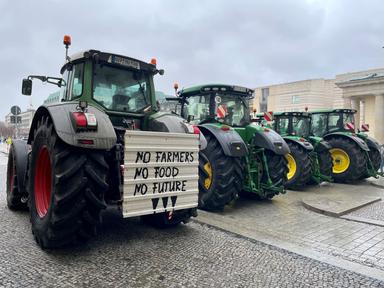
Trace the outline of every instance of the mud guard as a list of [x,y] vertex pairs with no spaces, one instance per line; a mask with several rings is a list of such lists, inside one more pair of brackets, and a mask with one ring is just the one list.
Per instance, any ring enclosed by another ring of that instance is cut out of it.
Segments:
[[252,143],[257,146],[263,148],[268,149],[279,155],[285,155],[289,153],[290,153],[290,151],[289,147],[284,139],[276,132],[274,130],[268,129],[268,131],[262,130],[256,130],[252,140]]
[[[52,121],[56,132],[58,136],[62,141],[71,146],[82,147],[90,149],[103,149],[107,150],[112,148],[116,143],[116,135],[112,124],[107,114],[100,110],[92,106],[88,106],[87,111],[94,114],[97,120],[97,131],[86,131],[77,133],[72,124],[70,113],[78,111],[77,109],[78,103],[66,103],[57,105],[43,106],[39,107],[34,116],[29,133],[28,144],[32,143],[34,130],[36,129],[39,121],[42,117],[49,117]],[[92,140],[94,144],[81,144],[81,139]]]
[[[156,113],[159,115],[151,115],[148,125],[148,130],[151,131],[167,132],[184,133],[191,133],[190,128],[191,130],[191,125],[183,118],[177,115],[173,114],[166,114],[163,112],[161,113]],[[207,146],[207,142],[202,132],[200,132],[199,143],[200,150],[204,150]]]
[[378,150],[379,152],[380,150],[380,146],[379,142],[375,139],[369,136],[366,139],[366,141],[368,148],[373,148]]
[[14,157],[15,161],[17,177],[19,185],[19,189],[21,193],[26,194],[25,178],[26,174],[28,159],[28,153],[29,153],[28,149],[27,142],[23,140],[13,140],[12,145],[15,153]]
[[316,146],[315,144],[314,148],[316,152],[321,152],[326,151],[332,149],[332,147],[327,141],[323,140],[319,141],[321,142],[316,143]]
[[237,132],[233,130],[228,130],[224,131],[219,127],[209,124],[198,125],[198,127],[205,136],[208,132],[217,139],[221,146],[225,155],[232,157],[243,157],[248,155],[248,149],[246,145],[243,140]]
[[348,134],[339,132],[335,132],[335,133],[328,134],[323,137],[324,140],[327,140],[333,137],[333,136],[344,137],[349,139],[356,143],[359,147],[365,151],[369,151],[369,148],[366,142],[362,139],[357,136],[351,135],[353,134]]
[[314,149],[313,145],[309,142],[307,140],[303,141],[301,141],[295,138],[287,136],[288,137],[283,137],[284,140],[288,143],[288,142],[292,142],[300,146],[306,150],[309,151],[313,151]]

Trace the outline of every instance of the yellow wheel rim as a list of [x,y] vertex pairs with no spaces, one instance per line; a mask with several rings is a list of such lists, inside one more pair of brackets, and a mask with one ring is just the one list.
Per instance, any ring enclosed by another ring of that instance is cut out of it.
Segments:
[[211,162],[207,162],[203,167],[204,171],[208,174],[207,178],[204,181],[204,185],[205,189],[209,189],[211,187],[212,181],[212,169],[210,163]]
[[293,178],[296,173],[297,169],[297,165],[295,160],[293,156],[290,154],[288,154],[285,156],[288,162],[288,168],[287,179],[289,180]]
[[347,153],[343,150],[339,148],[334,148],[330,150],[331,156],[333,160],[333,173],[338,174],[345,172],[349,167],[350,165],[350,159]]

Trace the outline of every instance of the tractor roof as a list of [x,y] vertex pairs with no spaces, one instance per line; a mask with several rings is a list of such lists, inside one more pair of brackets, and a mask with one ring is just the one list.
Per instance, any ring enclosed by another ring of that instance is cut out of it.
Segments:
[[346,113],[355,113],[358,111],[354,109],[347,109],[341,108],[343,109],[322,109],[311,111],[309,112],[312,114],[317,114],[334,113],[341,113],[339,112]]
[[70,56],[70,61],[64,64],[61,69],[61,73],[63,73],[65,67],[70,63],[76,62],[83,59],[89,59],[87,58],[97,57],[98,61],[110,63],[112,65],[121,66],[132,69],[137,70],[144,70],[152,72],[156,72],[156,66],[150,63],[144,62],[140,60],[125,56],[111,53],[107,52],[103,52],[96,50],[87,50],[76,53]]
[[303,112],[291,111],[289,112],[273,112],[273,116],[293,116],[306,117],[310,117],[310,113],[308,112]]
[[239,95],[240,96],[244,96],[251,97],[253,93],[254,90],[245,87],[232,85],[220,84],[205,84],[207,85],[202,85],[194,86],[181,90],[180,95],[180,96],[189,97],[194,95],[203,93],[222,92],[231,92]]

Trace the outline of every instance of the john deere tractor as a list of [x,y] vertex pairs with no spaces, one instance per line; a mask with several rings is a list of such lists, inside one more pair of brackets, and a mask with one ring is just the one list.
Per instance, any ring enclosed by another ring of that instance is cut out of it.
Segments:
[[289,146],[291,152],[287,156],[289,170],[287,176],[288,180],[286,186],[290,188],[300,188],[304,185],[311,183],[320,183],[324,181],[332,181],[331,175],[332,171],[332,159],[329,151],[332,147],[320,137],[310,136],[311,118],[310,114],[306,112],[275,112],[273,115],[273,121],[271,125],[275,131],[282,136]]
[[334,109],[332,110],[314,111],[311,113],[312,117],[312,132],[314,136],[322,137],[331,145],[332,149],[330,150],[333,161],[333,165],[332,176],[336,182],[350,182],[369,177],[377,177],[381,175],[378,171],[380,166],[381,158],[379,147],[379,143],[373,138],[362,132],[356,132],[354,116],[357,110],[349,109]]
[[289,148],[280,135],[270,129],[251,123],[249,105],[253,90],[244,87],[218,84],[212,84],[192,87],[180,91],[176,99],[180,104],[180,114],[191,123],[196,124],[207,140],[207,147],[200,151],[199,168],[199,207],[209,210],[220,209],[243,192],[252,193],[263,199],[269,199],[280,193],[284,193],[284,185],[286,181],[287,163],[284,156],[289,153]]
[[[87,50],[68,57],[61,70],[62,77],[51,77],[32,75],[23,80],[22,93],[30,96],[32,91],[32,78],[60,86],[60,102],[49,106],[40,106],[35,113],[30,129],[28,142],[14,141],[10,150],[7,173],[7,205],[13,210],[29,207],[32,231],[37,242],[42,248],[53,248],[91,238],[100,222],[101,211],[109,206],[116,207],[123,217],[143,216],[143,220],[157,226],[171,226],[188,221],[191,216],[195,216],[198,203],[198,173],[199,131],[179,116],[158,112],[155,96],[153,78],[157,74],[163,75],[163,70],[157,70],[155,61],[148,63],[124,56],[93,50]],[[70,38],[65,36],[64,43],[68,49]]]

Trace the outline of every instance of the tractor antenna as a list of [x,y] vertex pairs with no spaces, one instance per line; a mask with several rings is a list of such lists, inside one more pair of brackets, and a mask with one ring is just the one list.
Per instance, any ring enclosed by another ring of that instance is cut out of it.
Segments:
[[66,62],[69,61],[70,61],[70,59],[68,55],[68,49],[71,44],[71,37],[68,35],[64,35],[63,45],[64,44],[66,49],[66,53],[65,60]]

